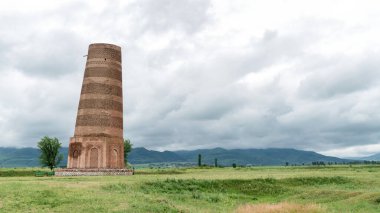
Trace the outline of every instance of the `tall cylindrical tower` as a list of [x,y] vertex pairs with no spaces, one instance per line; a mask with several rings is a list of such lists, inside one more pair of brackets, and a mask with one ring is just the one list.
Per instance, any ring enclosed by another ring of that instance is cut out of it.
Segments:
[[122,74],[121,47],[112,44],[97,43],[89,45],[87,58],[77,116],[74,136],[70,140],[67,168],[101,168],[105,169],[112,168],[124,168],[123,124],[123,108],[122,85]]

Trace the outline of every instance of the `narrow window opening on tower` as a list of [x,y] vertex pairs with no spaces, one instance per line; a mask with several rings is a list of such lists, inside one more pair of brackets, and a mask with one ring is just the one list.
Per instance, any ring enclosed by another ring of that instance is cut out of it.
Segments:
[[106,57],[104,60],[106,61]]

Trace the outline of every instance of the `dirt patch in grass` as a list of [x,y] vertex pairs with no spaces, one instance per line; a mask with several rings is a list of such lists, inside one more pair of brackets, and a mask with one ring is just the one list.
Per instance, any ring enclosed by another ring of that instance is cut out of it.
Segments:
[[325,212],[321,207],[315,204],[304,204],[306,205],[292,203],[282,202],[283,203],[271,204],[247,204],[239,207],[236,211],[236,213],[305,213],[303,212],[312,213],[318,213]]

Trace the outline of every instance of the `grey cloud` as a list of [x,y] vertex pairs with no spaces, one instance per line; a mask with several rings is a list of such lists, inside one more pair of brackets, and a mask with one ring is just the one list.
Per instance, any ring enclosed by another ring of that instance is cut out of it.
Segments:
[[8,67],[10,66],[6,63],[8,61],[7,52],[9,48],[10,45],[7,44],[6,41],[4,41],[0,39],[0,72],[4,70]]
[[69,74],[84,69],[79,65],[85,60],[82,56],[86,54],[86,46],[82,45],[82,40],[75,35],[69,32],[59,30],[61,31],[50,32],[47,36],[46,34],[34,35],[27,38],[23,42],[13,46],[11,50],[10,49],[11,60],[15,68],[31,76],[52,77]]
[[48,78],[60,76],[79,71],[79,63],[83,60],[82,56],[86,54],[86,46],[82,45],[84,42],[83,36],[72,30],[73,23],[67,24],[71,16],[66,14],[68,11],[72,16],[79,9],[73,10],[72,3],[69,2],[61,8],[55,8],[35,13],[23,11],[24,12],[6,12],[0,15],[3,23],[0,27],[0,43],[7,44],[1,51],[2,60],[6,60],[7,70],[11,69],[20,71],[31,76],[47,77]]
[[[150,113],[157,113],[157,115],[162,115],[157,109],[163,104],[170,107],[170,103],[168,99],[163,97],[158,93],[153,100],[154,104],[149,104],[147,96],[143,99],[149,108],[148,113],[141,113],[142,118],[136,120],[142,127],[148,123],[154,131],[156,136],[159,131],[166,132],[166,136],[161,139],[158,137],[151,137],[148,128],[143,128],[136,134],[133,129],[128,129],[132,124],[126,124],[126,128],[127,136],[134,138],[140,138],[137,142],[147,146],[158,147],[163,144],[167,144],[166,140],[171,139],[170,145],[177,144],[177,147],[190,148],[191,146],[200,147],[205,147],[215,145],[227,147],[232,147],[237,144],[241,145],[244,139],[253,135],[252,133],[263,135],[270,133],[268,124],[276,120],[272,117],[268,117],[268,114],[261,115],[249,114],[238,116],[232,120],[225,119],[232,114],[237,113],[249,103],[253,101],[258,101],[264,99],[265,93],[261,98],[255,94],[250,94],[242,88],[232,87],[225,83],[229,81],[229,76],[224,76],[219,66],[219,62],[214,64],[219,68],[208,67],[203,69],[199,66],[200,69],[189,69],[196,78],[186,78],[187,75],[181,75],[174,77],[176,82],[169,81],[166,87],[178,91],[183,92],[189,90],[185,99],[181,98],[180,105],[174,104],[171,106],[173,110],[165,117],[160,117],[156,116],[151,120],[145,120]],[[283,110],[277,100],[271,100],[278,103],[269,107],[269,111],[276,112]],[[216,82],[205,74],[209,70],[218,70],[219,74],[215,78]],[[126,119],[128,120],[128,115],[136,114],[136,111],[127,113]],[[251,140],[244,142],[252,146]],[[131,95],[138,93],[135,89],[135,93],[130,92]],[[249,107],[254,108],[258,106],[253,105]],[[261,106],[266,112],[265,106]],[[272,95],[270,91],[267,95]],[[166,100],[162,102],[156,100]],[[197,74],[193,73],[198,70]],[[128,112],[128,105],[126,105],[127,110]],[[215,84],[215,88],[211,87]],[[148,138],[141,138],[145,136]]]
[[210,18],[207,13],[208,8],[211,6],[209,0],[185,0],[181,1],[161,0],[144,0],[136,2],[134,5],[127,7],[127,11],[131,11],[136,13],[135,19],[144,31],[152,31],[158,33],[166,32],[172,30],[177,30],[184,31],[187,33],[193,33],[199,31]]
[[[301,82],[299,90],[301,96],[307,98],[330,98],[336,95],[343,95],[367,89],[375,85],[379,82],[380,72],[380,65],[377,61],[377,59],[370,56],[360,61],[356,61],[350,58],[343,56],[337,59],[336,59],[334,64],[312,70],[312,73],[305,79]],[[323,64],[323,60],[319,62]]]
[[[79,97],[79,93],[81,80],[81,76],[73,75],[69,75],[59,80],[55,80],[53,84],[47,80],[29,86],[19,85],[15,85],[7,88],[13,92],[8,99],[7,104],[1,104],[0,109],[3,119],[0,119],[0,125],[3,132],[10,132],[14,135],[5,142],[12,146],[35,146],[39,139],[47,134],[59,138],[64,145],[68,145],[68,136],[72,135],[75,122],[75,116]],[[8,96],[3,93],[0,97],[3,101],[3,96]],[[27,79],[30,77],[25,75]],[[4,114],[5,111],[9,113]],[[20,89],[15,88],[20,87]]]

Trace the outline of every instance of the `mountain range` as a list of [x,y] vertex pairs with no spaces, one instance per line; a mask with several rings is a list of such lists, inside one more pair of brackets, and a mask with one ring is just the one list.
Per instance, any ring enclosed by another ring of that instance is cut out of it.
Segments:
[[[133,148],[129,155],[128,159],[131,164],[143,164],[166,163],[183,163],[196,165],[198,162],[198,155],[202,155],[202,164],[213,165],[216,158],[219,165],[230,166],[234,163],[238,165],[275,165],[296,164],[300,165],[303,164],[307,165],[313,162],[335,162],[340,163],[352,161],[353,160],[343,159],[335,157],[325,156],[315,152],[292,149],[273,148],[265,149],[225,149],[221,148],[192,150],[166,151],[161,152],[147,149],[142,147]],[[4,148],[0,147],[0,167],[39,167],[39,162],[38,157],[40,151],[36,148]],[[66,166],[68,149],[67,147],[63,147],[60,151],[63,155],[65,159],[61,163],[62,166]]]

